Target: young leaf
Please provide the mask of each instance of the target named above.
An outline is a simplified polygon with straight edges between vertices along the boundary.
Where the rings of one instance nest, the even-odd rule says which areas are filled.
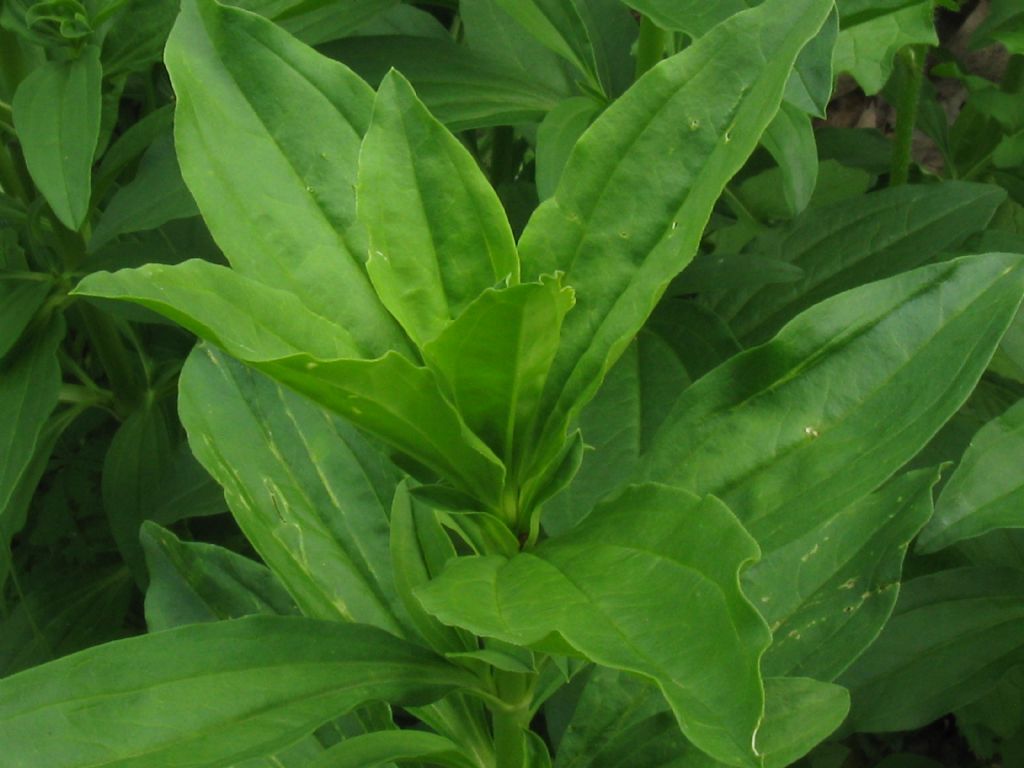
[[[775,117],[766,129],[762,142],[775,159],[781,172],[786,203],[794,215],[803,211],[809,203],[817,182],[818,166],[817,149],[809,116],[801,110],[784,102]]]
[[[199,348],[189,357],[181,375],[179,410],[193,450],[200,462],[223,485],[228,504],[244,534],[308,617],[369,623],[397,633],[400,629],[393,610],[397,601],[388,562],[387,511],[398,475],[355,430],[303,399],[213,349]]]
[[[148,520],[142,525],[140,537],[149,573],[149,584],[145,599],[145,611],[148,630],[152,633],[188,624],[217,621],[256,614],[275,615],[298,614],[296,606],[282,586],[265,566],[219,546],[196,542],[183,542],[171,532]]]
[[[656,682],[670,704],[684,733],[701,749],[734,765],[758,766],[751,744],[764,707],[757,660],[770,640],[767,628],[738,588],[738,570],[759,555],[756,545],[721,502],[658,485],[634,486],[598,508],[570,534],[548,540],[533,550],[508,559],[498,556],[462,558],[452,561],[440,577],[415,591],[425,609],[444,622],[508,642],[560,652],[566,644],[596,663],[643,674]]]
[[[188,626],[100,646],[0,680],[0,740],[11,768],[151,768],[158,765],[197,768],[226,765],[283,748],[328,720],[373,700],[422,705],[460,686],[472,685],[475,678],[422,649],[373,627],[290,617],[259,617]]]
[[[364,268],[367,244],[357,228],[354,186],[360,142],[370,120],[374,94],[365,83],[345,67],[318,54],[266,19],[210,0],[185,0],[166,49],[166,63],[176,92],[175,137],[181,172],[213,235],[234,267],[249,278],[297,295],[309,310],[347,329],[365,354],[375,356],[393,349],[409,349],[401,328],[378,300]]]
[[[562,321],[574,302],[573,289],[563,287],[558,279],[548,277],[537,283],[526,283],[499,290],[490,289],[484,292],[422,352],[428,366],[437,372],[457,409],[469,427],[510,467],[516,466],[519,457],[513,454],[513,448],[521,447],[527,438],[526,431],[534,419],[546,375],[557,352]]]
[[[853,703],[848,726],[859,731],[895,731],[919,728],[950,711],[971,702],[991,689],[1009,669],[1024,662],[1024,574],[1017,570],[979,567],[942,571],[905,582],[893,616],[874,645],[838,681],[850,689]]]
[[[71,230],[80,229],[88,214],[91,192],[91,169],[100,131],[102,68],[97,47],[87,45],[78,57],[70,60],[47,62],[30,73],[19,85],[12,104],[15,129],[25,157],[25,161],[33,180],[59,220]]]
[[[934,517],[921,533],[916,546],[919,552],[934,552],[958,541],[978,536],[998,528],[1011,527],[1024,527],[1024,518],[1021,514],[1021,503],[1024,498],[1024,482],[1020,470],[1024,456],[1024,402],[1019,402],[1001,416],[985,425],[974,437],[961,462],[942,491],[937,503]]]
[[[762,343],[798,313],[839,292],[917,267],[962,244],[971,234],[983,230],[1005,198],[1005,192],[996,186],[949,181],[938,185],[905,185],[817,208],[751,246],[757,255],[785,262],[801,269],[804,278],[782,283],[733,288],[707,295],[707,300],[738,337],[748,343]]]
[[[903,561],[909,543],[932,514],[932,488],[939,478],[935,470],[923,470],[898,478],[876,493],[845,508],[795,542],[764,554],[762,559],[744,574],[744,589],[773,630],[774,642],[761,661],[765,675],[794,675],[832,681],[872,643],[889,618],[897,599]]]
[[[515,242],[501,203],[468,150],[427,111],[403,76],[393,71],[382,82],[374,105],[373,116],[360,152],[357,194],[358,214],[368,233],[370,254],[366,269],[381,300],[420,348],[438,336],[442,329],[486,289],[504,281],[518,282],[519,268]]]
[[[545,390],[540,411],[549,415],[538,427],[542,436],[539,462],[548,460],[544,453],[560,443],[566,427],[641,326],[669,282],[692,257],[713,205],[727,180],[740,168],[777,110],[792,64],[803,45],[816,33],[832,7],[826,0],[772,0],[754,10],[731,17],[682,53],[655,67],[597,119],[578,143],[567,164],[555,195],[537,208],[519,242],[524,279],[535,280],[541,275],[564,271],[566,283],[577,291],[578,303],[563,325],[563,340]]]
[[[873,490],[920,450],[968,397],[1017,309],[1024,291],[1024,268],[1020,255],[990,254],[926,267],[841,294],[810,309],[788,324],[771,342],[736,356],[685,391],[659,431],[637,477],[722,496],[768,552],[802,536],[843,507]]]

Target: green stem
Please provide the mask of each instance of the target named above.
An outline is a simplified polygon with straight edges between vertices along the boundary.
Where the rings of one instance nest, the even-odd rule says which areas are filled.
[[[897,99],[896,110],[896,124],[890,178],[890,186],[897,186],[907,183],[912,159],[912,140],[916,125],[924,73],[924,67],[927,56],[927,48],[916,46],[908,46],[900,52],[897,64],[905,70],[906,77]]]
[[[531,676],[517,673],[497,672],[495,676],[496,692],[506,706],[491,708],[493,733],[496,758],[496,768],[523,768],[528,765],[527,730],[529,726],[529,706],[531,698]]]
[[[657,26],[646,14],[641,20],[638,40],[636,46],[635,80],[640,78],[644,74],[660,62],[663,56],[667,39],[666,31]]]

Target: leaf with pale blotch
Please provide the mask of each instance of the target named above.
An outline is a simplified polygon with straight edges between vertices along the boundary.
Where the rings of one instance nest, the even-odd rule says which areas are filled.
[[[425,609],[443,622],[504,641],[555,652],[569,648],[600,664],[639,673],[657,682],[673,710],[683,732],[703,750],[737,765],[758,766],[751,742],[763,711],[763,695],[757,661],[769,641],[769,630],[739,589],[738,572],[759,554],[756,545],[727,508],[712,497],[701,500],[687,492],[656,485],[632,486],[622,494],[597,508],[573,531],[509,559],[498,556],[460,558],[451,562],[440,577],[415,591]]]

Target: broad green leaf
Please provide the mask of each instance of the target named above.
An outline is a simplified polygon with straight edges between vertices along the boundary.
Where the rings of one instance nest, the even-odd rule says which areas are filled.
[[[0,305],[4,308],[0,318],[0,360],[4,357],[20,339],[38,310],[42,307],[53,286],[48,280],[6,280],[0,270]]]
[[[925,267],[841,294],[808,310],[788,324],[771,342],[736,356],[687,389],[677,401],[642,464],[638,478],[722,496],[767,552],[800,538],[842,508],[876,488],[919,451],[963,403],[981,375],[1020,302],[1024,285],[1024,268],[1018,255],[991,254]]]
[[[486,51],[472,50],[451,41],[401,35],[348,38],[323,46],[325,52],[348,65],[370,83],[379,83],[391,68],[397,69],[413,84],[419,97],[436,117],[453,131],[475,128],[523,123],[539,120],[570,92],[557,90],[546,82],[509,69],[490,57]]]
[[[764,768],[785,768],[803,756],[838,728],[849,712],[850,698],[845,688],[807,678],[787,677],[767,677],[765,681],[766,708],[764,722],[758,733],[757,748],[764,756]]]
[[[538,195],[542,201],[552,196],[555,190],[569,156],[578,139],[589,126],[601,109],[601,105],[591,97],[581,96],[564,100],[547,115],[541,123],[537,132],[536,157],[536,179]]]
[[[99,643],[115,639],[123,633],[122,626],[135,589],[131,576],[125,568],[70,571],[62,564],[60,568],[52,567],[46,578],[25,592],[24,597],[0,622],[0,678]]]
[[[761,0],[721,0],[711,3],[700,0],[626,0],[627,5],[652,19],[660,27],[684,32],[694,39],[703,35],[716,25],[736,14],[757,5]]]
[[[427,732],[411,730],[393,730],[376,732],[349,738],[325,752],[308,766],[308,768],[375,768],[396,762],[401,763],[412,761],[453,768],[475,768],[478,764],[465,755],[458,745],[445,737]]]
[[[999,187],[962,182],[922,186],[906,185],[816,208],[776,232],[770,233],[750,246],[755,254],[788,263],[803,270],[804,278],[785,283],[745,287],[708,295],[708,302],[740,338],[749,343],[763,343],[800,312],[837,293],[871,281],[895,275],[935,259],[937,254],[954,249],[986,226],[1005,197]]]
[[[47,422],[58,401],[61,373],[56,353],[65,333],[63,320],[54,316],[40,332],[37,337],[0,361],[0,436],[0,456],[4,457],[0,465],[0,585],[5,583],[9,565],[9,549],[11,538],[25,525],[23,505],[14,503],[21,481],[33,464],[36,448],[42,441]]]
[[[161,135],[144,154],[134,179],[116,192],[97,223],[89,242],[89,251],[95,251],[111,239],[121,234],[157,228],[169,221],[194,216],[198,213],[194,202],[182,179],[170,135]]]
[[[900,477],[876,493],[838,512],[806,535],[782,547],[765,553],[762,559],[744,574],[744,590],[772,628],[774,642],[761,661],[765,675],[794,675],[832,681],[874,641],[891,614],[898,595],[902,564],[909,543],[932,513],[931,490],[939,478],[934,470],[923,470]]]
[[[359,220],[367,229],[370,250],[366,269],[380,299],[420,348],[433,339],[486,289],[504,281],[518,282],[519,266],[513,236],[501,203],[469,151],[428,112],[405,79],[393,71],[382,81],[359,159],[357,198]]]
[[[227,501],[241,529],[305,614],[315,618],[365,622],[398,632],[398,624],[393,609],[396,601],[388,560],[387,512],[398,476],[354,430],[302,398],[209,348],[198,348],[189,358],[181,375],[179,409],[192,449],[201,463],[224,487]]]
[[[140,527],[150,514],[150,493],[159,482],[165,466],[170,460],[174,437],[167,416],[158,403],[147,400],[124,420],[114,435],[104,459],[101,484],[104,509],[111,533],[124,561],[129,567],[138,585],[144,590],[147,583],[145,560],[139,539]]]
[[[526,283],[499,290],[489,289],[483,293],[422,352],[428,365],[438,373],[453,402],[469,427],[510,467],[518,466],[519,457],[513,453],[529,438],[526,432],[533,421],[547,374],[558,348],[560,328],[574,301],[573,289],[563,287],[557,278],[545,278],[541,283]]]
[[[69,229],[78,230],[88,214],[91,191],[91,169],[100,129],[102,67],[99,58],[99,48],[86,46],[79,57],[66,61],[47,62],[28,75],[18,87],[12,103],[14,124],[32,179],[60,221]]]
[[[451,562],[440,577],[415,591],[425,609],[444,622],[508,642],[558,652],[565,644],[601,665],[639,673],[655,681],[670,704],[684,733],[702,749],[735,765],[759,765],[751,744],[764,707],[757,660],[770,640],[767,628],[738,588],[738,572],[759,554],[756,545],[722,503],[659,485],[633,486],[611,501],[599,506],[573,531],[510,559],[499,556],[461,558]]]
[[[192,259],[176,265],[148,264],[137,269],[92,273],[80,282],[73,293],[99,298],[131,301],[164,315],[197,335],[214,343],[240,359],[253,362],[271,360],[301,354],[320,359],[334,359],[360,356],[355,341],[346,329],[309,310],[302,300],[294,294],[248,278],[238,271],[197,259]]]
[[[251,614],[284,615],[299,613],[294,603],[271,572],[263,565],[217,545],[182,541],[170,531],[152,522],[144,522],[140,535],[149,574],[149,586],[146,591],[145,608],[147,627],[151,633],[183,625],[237,618]]]
[[[683,52],[651,69],[630,91],[610,106],[581,138],[567,164],[555,195],[537,208],[519,242],[525,280],[562,270],[566,283],[577,291],[577,304],[563,326],[563,341],[545,389],[541,409],[550,416],[539,427],[541,452],[560,442],[567,426],[642,325],[671,278],[691,259],[713,206],[727,180],[740,168],[777,110],[793,62],[806,41],[817,32],[832,6],[824,0],[772,0],[757,9],[733,16]]]
[[[403,332],[377,298],[364,268],[367,243],[356,226],[355,185],[359,145],[370,119],[373,95],[367,84],[342,65],[320,55],[263,18],[207,0],[185,0],[166,49],[166,63],[176,92],[175,137],[181,172],[211,232],[234,267],[246,277],[295,294],[310,311],[344,327],[367,356],[408,348]]]
[[[282,748],[334,717],[373,700],[421,705],[475,679],[426,651],[372,627],[289,617],[251,617],[232,621],[193,625],[96,647],[0,681],[0,742],[5,746],[5,759],[12,768],[101,768],[108,766],[122,768],[213,768]]]
[[[1024,479],[1020,471],[1024,454],[1024,402],[1019,402],[1003,415],[987,424],[975,435],[960,464],[942,491],[936,504],[935,516],[922,532],[917,544],[917,550],[924,553],[934,552],[960,540],[975,537],[998,528],[1024,528],[1024,517],[1021,506],[1024,501]]]
[[[126,74],[143,71],[161,59],[165,42],[178,12],[179,4],[178,0],[129,0],[123,3],[109,30],[103,38],[102,60],[104,73],[107,78],[122,77]],[[109,8],[117,7],[110,3]]]
[[[838,681],[850,689],[853,702],[848,726],[858,731],[883,732],[914,729],[976,699],[994,687],[1006,672],[1024,660],[1024,573],[1008,569],[976,567],[943,571],[905,582],[893,616],[874,645]]]
[[[815,117],[824,118],[832,96],[834,83],[833,62],[834,49],[839,32],[839,17],[837,12],[833,12],[818,33],[800,53],[786,87],[785,102]]]
[[[781,172],[786,203],[793,215],[803,211],[809,203],[817,181],[818,165],[817,149],[809,115],[799,109],[784,102],[775,117],[765,131],[762,142],[775,159]]]
[[[834,66],[837,73],[850,73],[867,95],[877,94],[892,74],[894,56],[905,46],[918,44],[937,45],[938,40],[935,28],[933,0],[925,0],[909,3],[899,1],[895,9],[879,14],[869,13],[847,20],[844,13],[843,24],[835,46]]]

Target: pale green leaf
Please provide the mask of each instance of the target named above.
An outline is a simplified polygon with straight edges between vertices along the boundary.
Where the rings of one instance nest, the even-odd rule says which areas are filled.
[[[518,259],[512,233],[500,201],[468,150],[427,111],[406,80],[394,70],[383,80],[374,105],[373,116],[360,152],[357,194],[358,214],[368,233],[370,252],[367,269],[378,296],[418,346],[423,347],[485,290],[503,281],[518,282]]]
[[[537,208],[519,242],[525,280],[560,271],[577,293],[577,305],[563,326],[563,342],[545,389],[541,411],[549,415],[539,427],[542,454],[561,441],[565,429],[646,319],[671,278],[692,258],[712,208],[727,180],[740,168],[778,108],[792,64],[803,45],[817,32],[832,6],[824,0],[772,0],[755,10],[735,15],[680,54],[657,65],[600,116],[579,141],[568,162],[555,195]]]
[[[356,225],[355,183],[359,146],[370,119],[373,95],[367,84],[342,65],[322,56],[264,18],[208,0],[183,0],[182,11],[167,43],[166,62],[176,94],[175,137],[181,172],[213,236],[233,266],[250,279],[296,295],[310,311],[346,328],[364,353],[371,356],[409,347],[400,328],[377,298],[363,266],[367,252],[365,238]]]
[[[0,739],[10,768],[160,768],[215,768],[284,747],[340,714],[374,700],[423,705],[458,687],[473,684],[473,677],[424,650],[370,626],[266,616],[194,625],[99,646],[0,681]]]
[[[100,131],[102,68],[97,47],[87,45],[78,57],[69,60],[48,62],[34,70],[20,83],[12,102],[14,124],[29,173],[61,223],[74,231],[81,227],[88,213],[91,194],[91,171]]]
[[[598,664],[640,673],[656,682],[670,704],[684,733],[704,750],[736,765],[758,765],[751,743],[764,707],[757,659],[769,643],[767,628],[738,588],[738,571],[759,554],[756,545],[721,502],[661,486],[635,486],[597,509],[573,531],[509,559],[498,556],[462,558],[452,561],[439,578],[415,591],[424,607],[444,622],[508,642],[557,652],[565,643]]]

